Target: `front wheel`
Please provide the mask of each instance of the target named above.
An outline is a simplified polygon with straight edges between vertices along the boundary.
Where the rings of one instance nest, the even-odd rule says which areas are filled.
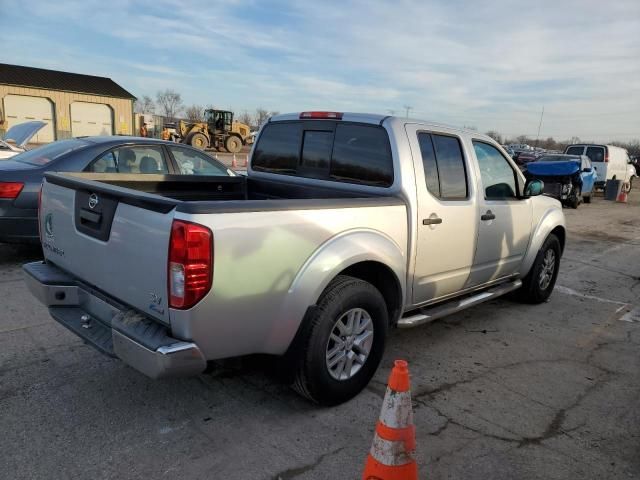
[[[328,286],[310,316],[302,327],[293,356],[294,380],[292,386],[298,393],[315,402],[326,405],[335,405],[348,400],[356,395],[366,386],[377,369],[384,351],[388,326],[388,316],[385,302],[380,292],[372,285],[362,280],[347,276],[338,276]]]
[[[523,285],[516,293],[515,298],[525,303],[537,304],[545,302],[551,294],[554,288],[559,270],[560,263],[561,249],[560,241],[554,234],[550,234],[539,251],[532,267],[527,275],[523,280]]]
[[[225,141],[225,148],[231,153],[238,153],[241,151],[242,147],[242,140],[238,137],[234,135],[230,135]]]

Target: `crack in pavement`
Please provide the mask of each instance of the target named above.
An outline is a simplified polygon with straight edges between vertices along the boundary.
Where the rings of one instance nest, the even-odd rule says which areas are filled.
[[[317,457],[313,462],[303,466],[286,470],[277,474],[273,478],[273,480],[289,480],[299,476],[307,472],[315,469],[326,457],[335,455],[344,449],[346,447],[341,447],[330,452],[325,453]]]

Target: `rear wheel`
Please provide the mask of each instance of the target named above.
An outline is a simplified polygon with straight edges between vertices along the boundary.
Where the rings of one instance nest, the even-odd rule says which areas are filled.
[[[317,306],[303,326],[295,345],[293,354],[294,380],[292,386],[298,393],[317,403],[328,405],[341,403],[355,396],[366,386],[378,367],[384,351],[388,326],[388,316],[385,301],[381,294],[373,285],[359,279],[347,276],[339,276],[328,285]]]
[[[225,148],[231,153],[238,153],[241,151],[242,147],[242,140],[238,137],[234,135],[230,135],[225,141]]]
[[[532,267],[527,275],[523,280],[523,286],[515,294],[516,299],[525,303],[537,304],[546,301],[552,293],[557,277],[560,265],[561,247],[559,239],[553,234],[550,234],[539,251]]]
[[[194,133],[189,139],[188,143],[192,146],[201,150],[203,150],[207,147],[209,142],[208,142],[207,138],[204,134],[200,133]]]

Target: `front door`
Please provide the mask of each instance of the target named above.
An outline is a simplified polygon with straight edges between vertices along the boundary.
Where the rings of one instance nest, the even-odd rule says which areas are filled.
[[[413,303],[417,305],[436,300],[461,290],[467,283],[475,252],[478,223],[477,207],[474,201],[475,189],[461,139],[453,134],[423,130],[417,125],[408,125],[407,129],[415,165],[417,196],[417,241],[413,285]]]
[[[478,194],[478,202],[480,213],[477,249],[468,286],[482,284],[517,273],[528,246],[532,227],[532,201],[528,199],[518,198],[520,186],[515,168],[495,146],[478,139],[472,142],[479,169],[481,188]]]

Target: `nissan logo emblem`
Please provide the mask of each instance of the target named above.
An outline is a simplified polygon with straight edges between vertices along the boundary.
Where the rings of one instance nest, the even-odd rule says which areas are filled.
[[[88,204],[91,209],[93,209],[98,205],[99,201],[99,200],[98,196],[94,193],[89,196],[89,200]]]

